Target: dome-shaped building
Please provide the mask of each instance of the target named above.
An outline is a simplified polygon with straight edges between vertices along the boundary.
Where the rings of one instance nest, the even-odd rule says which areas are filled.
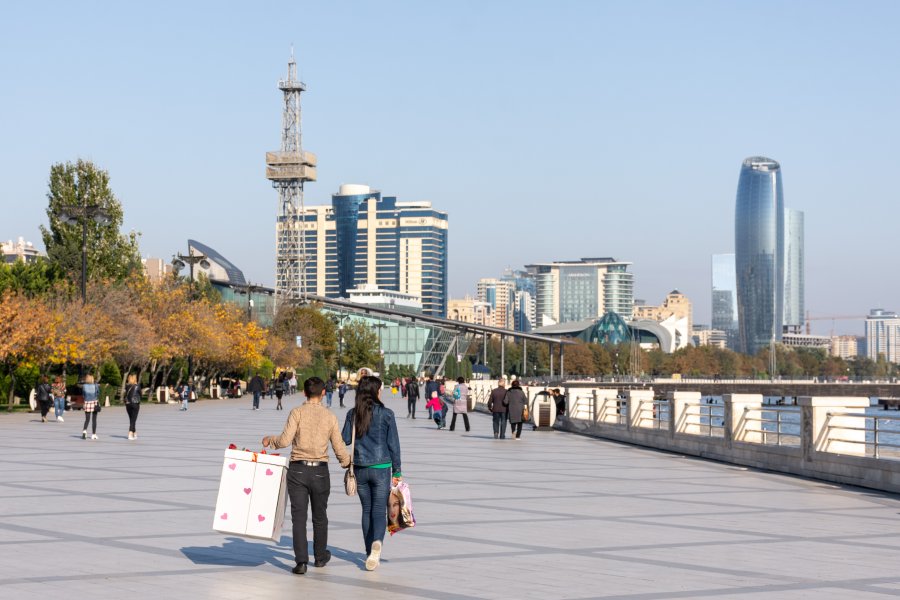
[[[628,325],[622,317],[613,311],[607,312],[591,326],[585,329],[575,337],[586,342],[610,345],[615,345],[632,341],[632,334]]]

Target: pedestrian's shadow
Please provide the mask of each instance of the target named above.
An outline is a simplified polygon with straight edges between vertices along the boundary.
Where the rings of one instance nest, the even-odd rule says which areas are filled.
[[[260,566],[267,563],[283,570],[289,570],[293,567],[294,561],[293,553],[282,551],[270,543],[262,542],[253,542],[237,537],[228,537],[221,546],[196,547],[181,547],[181,552],[195,564],[206,565],[243,566],[247,567]],[[290,547],[290,538],[284,536],[278,545]]]
[[[335,558],[354,564],[361,570],[365,570],[365,565],[366,555],[363,553],[358,553],[347,550],[346,549],[329,546],[329,548]],[[311,546],[309,551],[312,551]]]

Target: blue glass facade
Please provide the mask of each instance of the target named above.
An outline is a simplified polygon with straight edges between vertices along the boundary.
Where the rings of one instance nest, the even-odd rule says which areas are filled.
[[[753,355],[774,340],[780,340],[783,326],[784,272],[784,207],[780,163],[764,157],[751,157],[743,161],[737,191],[735,217],[735,267],[739,332],[739,350]]]

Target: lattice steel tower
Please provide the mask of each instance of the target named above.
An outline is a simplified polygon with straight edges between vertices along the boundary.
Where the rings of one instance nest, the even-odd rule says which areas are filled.
[[[279,81],[278,87],[284,94],[281,147],[280,151],[266,153],[266,176],[278,192],[278,209],[276,227],[276,297],[279,302],[304,299],[306,293],[306,264],[303,191],[305,181],[316,181],[316,156],[301,149],[301,92],[306,90],[305,84],[297,79],[296,65],[292,49],[287,78]]]

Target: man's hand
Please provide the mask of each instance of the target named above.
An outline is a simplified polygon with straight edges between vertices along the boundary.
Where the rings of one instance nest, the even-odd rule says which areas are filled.
[[[262,446],[267,449],[270,445],[270,441],[271,442],[270,436],[266,436],[262,438]]]

